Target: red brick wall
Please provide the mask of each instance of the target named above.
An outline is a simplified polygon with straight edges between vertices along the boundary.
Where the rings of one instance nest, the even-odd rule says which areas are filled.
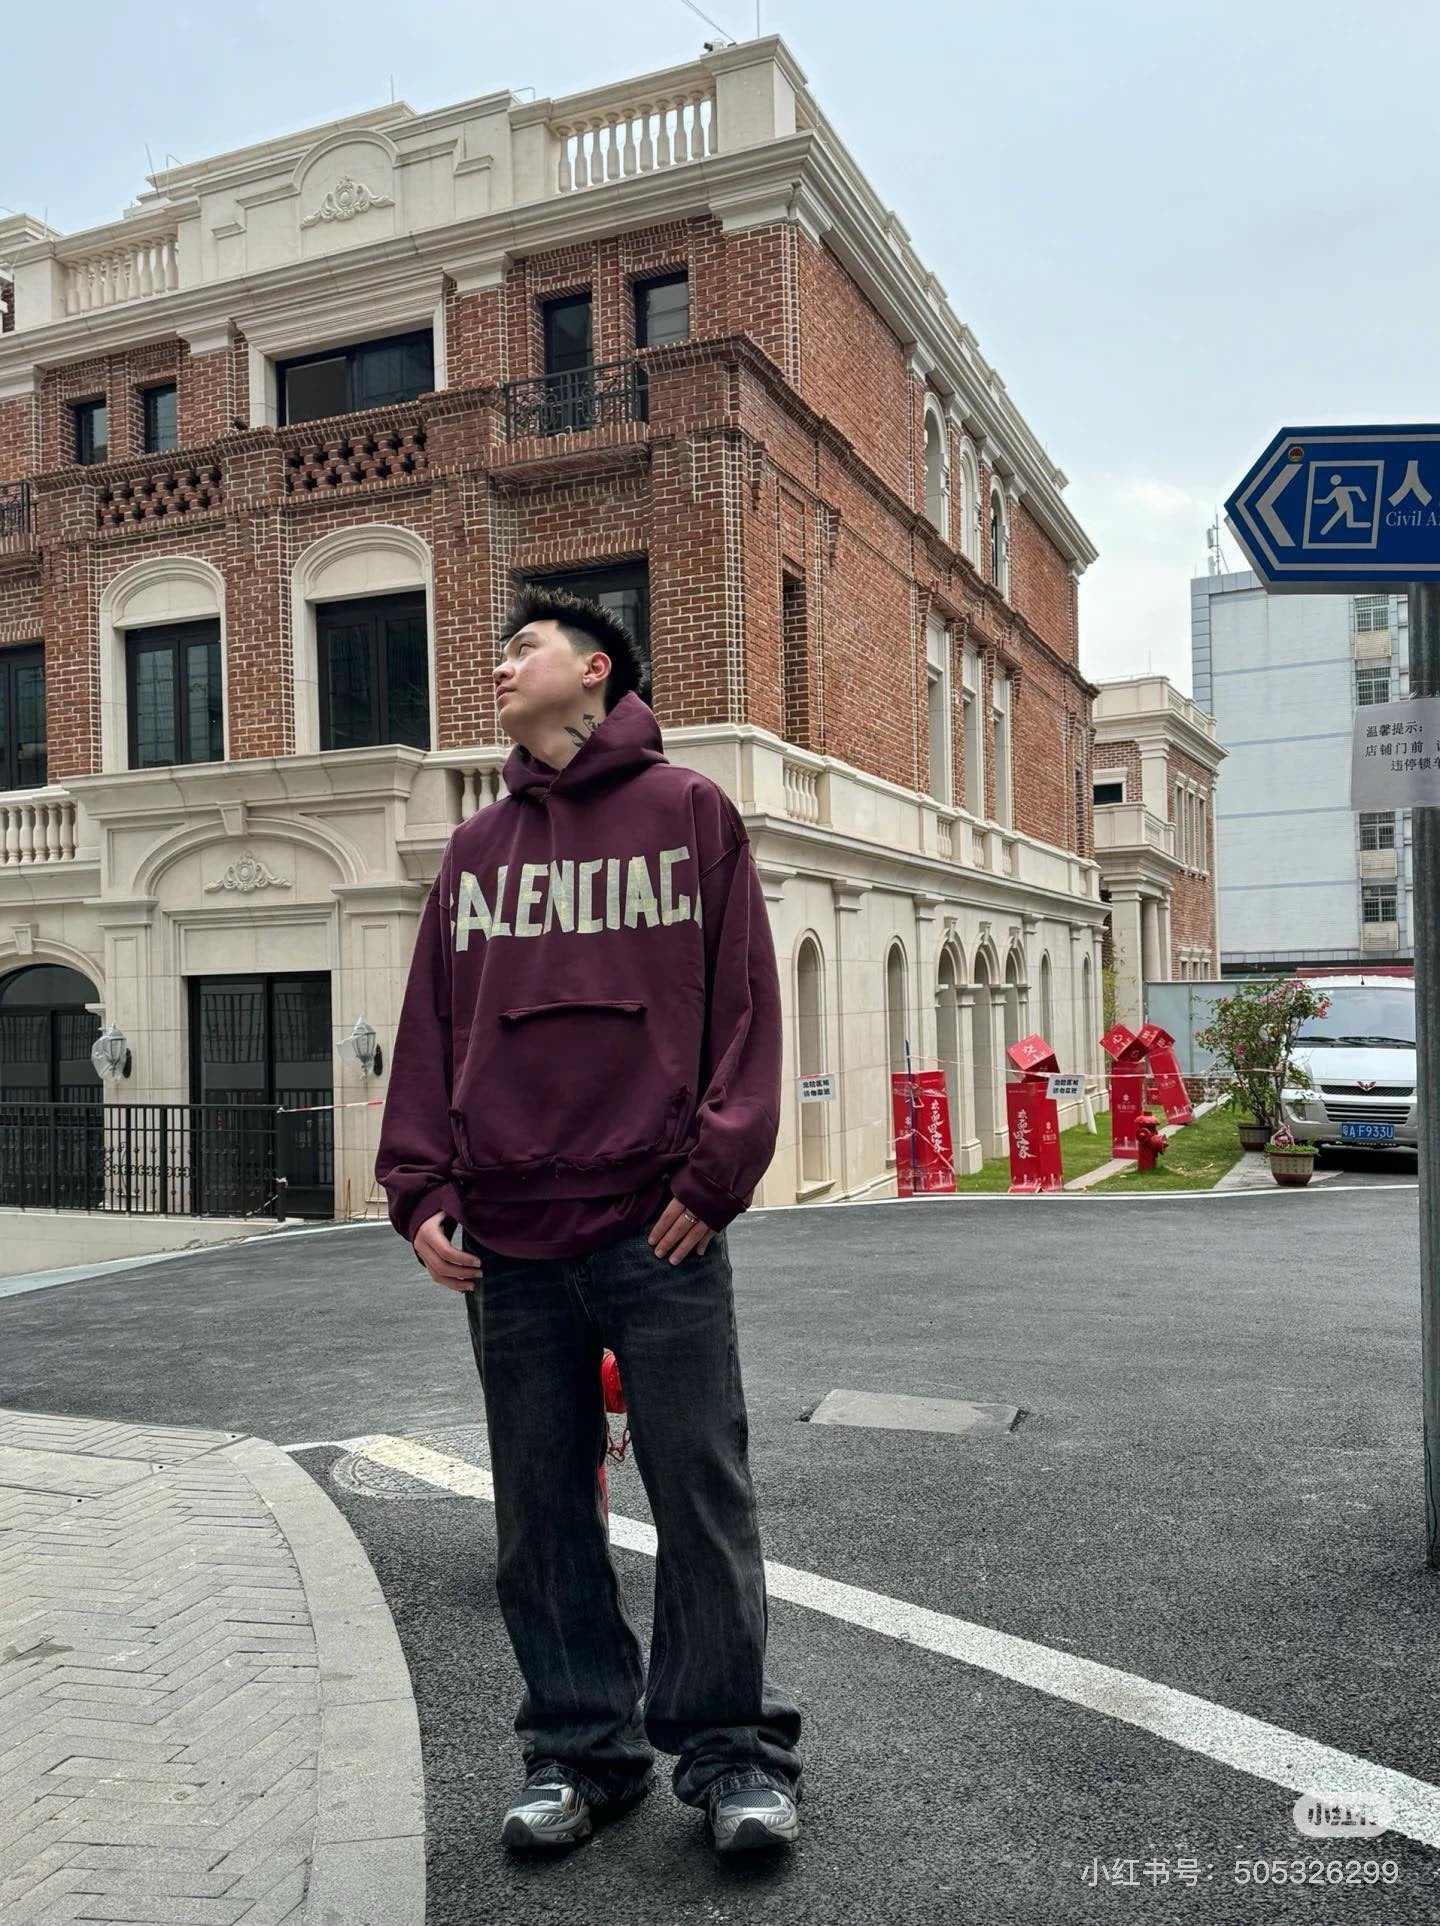
[[[325,531],[378,518],[414,529],[432,552],[439,748],[500,741],[491,692],[494,635],[517,572],[649,557],[654,704],[663,725],[747,720],[783,736],[788,713],[809,746],[907,787],[929,789],[925,627],[932,610],[951,635],[956,797],[963,794],[960,649],[968,638],[983,660],[982,710],[988,742],[990,678],[998,661],[1011,671],[1015,826],[1060,846],[1088,848],[1087,821],[1076,814],[1075,769],[1088,789],[1089,688],[1075,668],[1073,584],[1022,504],[1011,507],[1012,602],[923,518],[923,387],[909,374],[899,343],[832,257],[783,224],[726,237],[714,220],[697,219],[517,260],[500,288],[447,296],[448,391],[385,417],[425,433],[426,466],[412,478],[288,494],[285,431],[233,432],[231,417],[249,420],[245,343],[198,357],[171,343],[72,365],[46,376],[39,404],[43,589],[0,577],[0,636],[31,637],[39,613],[50,669],[53,770],[59,776],[98,766],[97,609],[105,581],[143,554],[205,555],[225,576],[230,750],[237,758],[293,752],[290,575],[301,550]],[[541,369],[539,301],[581,286],[593,292],[596,358],[619,359],[633,350],[633,282],[683,266],[690,275],[692,342],[649,352],[650,420],[565,439],[506,444],[498,380],[529,378]],[[159,377],[178,380],[183,461],[203,447],[223,476],[223,504],[187,520],[96,531],[96,488],[174,467],[162,457],[139,459],[138,386]],[[112,464],[105,473],[68,467],[67,403],[103,391],[111,401]],[[0,449],[28,468],[30,403],[0,408]],[[795,603],[786,637],[782,581],[803,583],[803,626]],[[316,444],[356,431],[351,422],[306,425]]]

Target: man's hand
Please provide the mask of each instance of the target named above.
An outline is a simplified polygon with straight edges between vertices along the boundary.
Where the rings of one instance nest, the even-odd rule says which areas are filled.
[[[673,1198],[649,1233],[649,1241],[657,1256],[662,1257],[669,1255],[672,1264],[677,1264],[693,1252],[703,1253],[716,1233],[694,1216],[677,1200]]]
[[[482,1273],[481,1261],[470,1253],[452,1245],[444,1233],[445,1212],[438,1212],[423,1223],[413,1240],[413,1247],[433,1280],[451,1290],[464,1293],[473,1290],[475,1281]]]

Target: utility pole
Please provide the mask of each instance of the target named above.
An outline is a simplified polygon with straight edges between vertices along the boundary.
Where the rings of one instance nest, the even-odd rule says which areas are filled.
[[[1434,807],[1412,807],[1413,899],[1416,1007],[1424,1452],[1427,1564],[1440,1569],[1440,1129],[1436,1109],[1440,1072],[1440,869],[1440,814]],[[1408,585],[1410,698],[1440,695],[1440,584],[1428,582]]]

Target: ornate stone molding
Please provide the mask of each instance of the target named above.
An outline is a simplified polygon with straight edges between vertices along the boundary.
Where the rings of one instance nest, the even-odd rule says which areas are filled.
[[[300,227],[307,228],[320,222],[347,221],[371,209],[394,205],[394,196],[375,193],[364,184],[356,182],[347,175],[342,175],[324,197],[315,211],[301,220]]]
[[[284,889],[293,887],[291,881],[277,876],[266,865],[247,852],[228,867],[220,878],[204,885],[205,894],[227,891],[248,895],[258,890],[270,888]]]

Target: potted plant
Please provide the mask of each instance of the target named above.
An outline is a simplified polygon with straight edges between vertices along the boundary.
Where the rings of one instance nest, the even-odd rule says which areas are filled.
[[[1283,1092],[1311,1087],[1311,1077],[1292,1060],[1297,1032],[1307,1020],[1328,1013],[1330,999],[1305,978],[1276,978],[1238,985],[1235,993],[1216,1004],[1210,1024],[1196,1033],[1196,1042],[1215,1056],[1221,1082],[1240,1117],[1241,1149],[1294,1148],[1285,1120]],[[1310,1165],[1313,1170],[1314,1146],[1310,1146]]]
[[[1269,1160],[1272,1177],[1278,1185],[1289,1187],[1302,1187],[1310,1182],[1313,1172],[1317,1148],[1313,1143],[1297,1142],[1288,1130],[1282,1127],[1265,1147]]]

